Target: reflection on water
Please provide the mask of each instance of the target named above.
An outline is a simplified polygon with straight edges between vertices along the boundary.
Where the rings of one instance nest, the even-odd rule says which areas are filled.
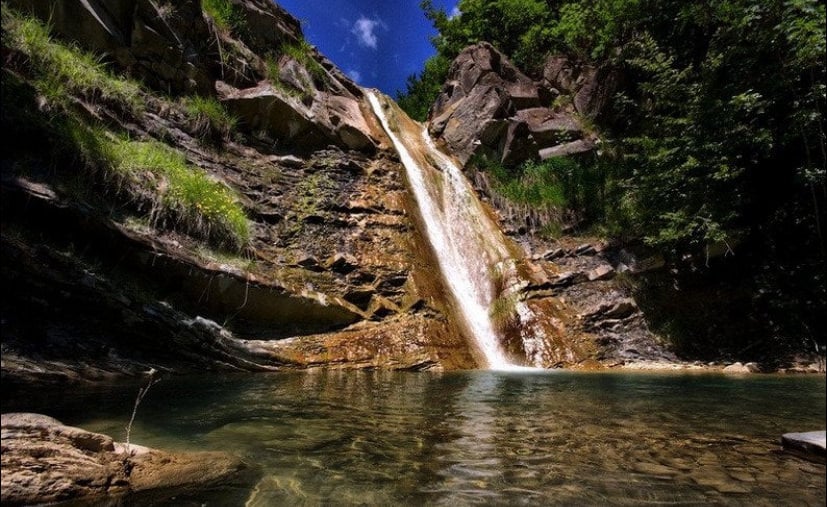
[[[715,375],[674,375],[553,373],[525,374],[483,371],[452,373],[321,372],[167,379],[154,386],[140,407],[131,438],[135,443],[169,449],[224,450],[240,454],[262,467],[263,478],[242,496],[250,506],[308,504],[431,505],[503,504],[628,505],[654,504],[825,505],[825,467],[778,452],[778,437],[785,432],[825,428],[825,378],[762,376],[731,378]],[[75,425],[122,439],[136,389],[110,389],[47,400],[14,409],[38,410]],[[194,501],[221,504],[206,492]]]

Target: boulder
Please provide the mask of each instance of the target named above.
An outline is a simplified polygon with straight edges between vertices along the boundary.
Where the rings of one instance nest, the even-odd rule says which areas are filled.
[[[452,63],[447,81],[429,113],[429,130],[433,136],[440,137],[463,165],[475,154],[492,157],[506,165],[516,165],[526,160],[579,154],[595,149],[594,135],[584,127],[581,119],[602,108],[605,104],[601,102],[606,94],[601,85],[603,74],[596,69],[587,70],[575,69],[565,60],[555,60],[557,66],[551,65],[542,81],[536,82],[521,72],[489,43],[481,42],[463,50]],[[572,100],[562,105],[554,105],[552,99],[560,93],[559,88],[572,93]],[[587,115],[577,108],[577,104],[581,105]]]
[[[353,255],[344,253],[336,253],[325,262],[325,267],[329,270],[340,273],[346,274],[354,270],[359,264],[358,260]]]
[[[258,355],[269,354],[274,361],[304,367],[317,367],[321,366],[348,369],[370,369],[379,368],[399,370],[420,370],[436,368],[454,369],[475,367],[476,363],[461,335],[449,330],[446,323],[437,319],[430,319],[420,314],[407,313],[388,316],[379,322],[361,322],[339,332],[304,336],[272,341],[248,341],[247,346]]]
[[[559,274],[551,283],[554,286],[561,287],[576,284],[582,283],[588,280],[588,278],[586,274],[580,271],[567,271]]]
[[[247,468],[239,459],[222,453],[181,453],[173,454],[143,447],[115,443],[111,437],[64,425],[58,420],[41,414],[23,413],[2,414],[2,491],[0,495],[3,505],[37,504],[75,500],[91,503],[108,503],[124,495],[154,490],[209,487],[237,476]]]
[[[323,269],[319,263],[318,259],[314,256],[306,253],[301,253],[297,258],[295,264],[298,266],[311,271],[322,271]]]
[[[238,117],[245,126],[252,131],[265,131],[281,144],[286,144],[305,151],[312,151],[326,146],[331,140],[313,119],[308,108],[297,99],[277,90],[269,82],[263,81],[257,86],[239,90],[226,83],[217,82],[216,87],[221,101],[232,114]]]
[[[401,312],[399,306],[385,297],[375,294],[371,299],[367,311],[373,320],[380,320],[390,315]]]
[[[588,243],[583,244],[579,245],[573,250],[572,255],[592,255],[596,253],[596,250],[594,246]]]
[[[827,461],[827,432],[823,431],[817,431],[794,433],[787,433],[781,436],[781,441],[782,446],[785,451],[817,462],[824,463]]]
[[[301,152],[311,152],[333,144],[345,149],[372,153],[378,144],[372,136],[372,130],[364,116],[359,101],[351,97],[334,95],[316,91],[314,96],[302,98],[289,93],[263,80],[255,86],[239,90],[227,83],[216,81],[216,87],[220,100],[231,113],[239,118],[242,124],[250,131],[265,131],[280,145],[292,147]]]
[[[562,248],[557,247],[557,248],[550,249],[541,254],[541,258],[545,260],[551,261],[565,255],[565,250]]]
[[[346,96],[328,94],[315,103],[314,115],[336,141],[338,145],[345,149],[373,153],[378,143],[372,136],[370,127],[360,106],[360,102],[353,98]]]
[[[496,151],[508,127],[508,122],[504,120],[508,115],[508,98],[503,90],[489,86],[481,86],[474,89],[458,102],[449,105],[446,110],[434,109],[429,128],[431,135],[440,137],[451,149],[453,154],[464,164],[481,145],[486,146],[489,150]]]
[[[760,372],[760,368],[757,363],[751,362],[744,364],[740,362],[736,362],[725,367],[721,370],[726,373],[741,374],[756,373]]]
[[[546,160],[555,157],[563,157],[575,155],[592,151],[596,145],[593,140],[583,139],[578,139],[578,140],[545,148],[538,150],[539,159]]]
[[[610,301],[600,305],[583,315],[586,320],[593,321],[609,319],[625,319],[639,310],[636,304],[631,298],[624,298],[616,301]]]
[[[269,0],[231,0],[242,17],[242,23],[245,28],[242,35],[245,44],[258,54],[263,55],[285,43],[292,43],[297,42],[303,37],[299,20],[294,17],[277,4]]]
[[[576,112],[588,118],[593,119],[599,116],[609,103],[620,82],[620,72],[608,65],[597,67],[591,65],[578,63],[565,56],[557,55],[551,55],[547,59],[543,68],[541,84],[569,98]]]

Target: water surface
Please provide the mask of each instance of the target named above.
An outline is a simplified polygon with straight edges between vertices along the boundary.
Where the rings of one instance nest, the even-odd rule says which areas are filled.
[[[302,373],[221,375],[165,379],[153,387],[141,405],[132,432],[133,443],[169,449],[230,451],[261,467],[262,479],[242,490],[203,492],[171,501],[170,505],[416,505],[606,505],[825,505],[825,466],[779,452],[778,440],[781,433],[825,428],[825,377],[753,376],[735,378],[709,374],[578,373],[556,372],[539,374],[480,371],[447,373],[410,373],[318,371]],[[120,386],[13,401],[2,409],[37,410],[77,426],[122,439],[137,388]]]

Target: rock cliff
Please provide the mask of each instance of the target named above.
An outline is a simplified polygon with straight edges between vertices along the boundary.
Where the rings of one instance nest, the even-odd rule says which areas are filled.
[[[222,27],[193,0],[161,5],[147,1],[87,2],[69,0],[58,2],[4,2],[4,128],[12,132],[2,168],[3,381],[19,382],[94,379],[152,368],[182,372],[217,368],[260,370],[321,365],[418,369],[474,367],[467,345],[446,316],[440,280],[415,225],[400,163],[366,106],[362,91],[303,39],[298,21],[269,1],[233,1],[236,26]],[[110,183],[112,168],[88,167],[83,142],[65,133],[78,123],[106,131],[96,140],[127,139],[141,148],[163,144],[182,156],[186,165],[229,192],[246,217],[250,238],[234,249],[217,240],[206,216],[193,213],[201,227],[184,227],[186,216],[159,213],[167,194],[149,197],[172,186],[171,176],[144,170]],[[103,84],[67,88],[69,97],[46,97],[37,60],[17,38],[16,28],[28,14],[51,23],[52,44],[99,55],[117,86],[136,86],[138,107],[105,96]],[[190,106],[204,97],[223,108],[234,123],[232,130]],[[52,138],[54,147],[41,141]]]
[[[478,155],[510,167],[532,160],[586,155],[598,149],[599,139],[592,122],[602,114],[620,80],[620,75],[609,66],[597,67],[577,63],[564,56],[548,56],[540,80],[531,80],[490,44],[482,42],[463,50],[451,65],[447,82],[430,111],[429,131],[464,164],[479,193],[489,201],[506,233],[517,243],[528,258],[526,269],[535,281],[527,287],[528,302],[555,296],[554,303],[539,310],[539,314],[562,314],[573,336],[586,336],[597,351],[595,357],[605,364],[618,365],[638,361],[678,360],[650,330],[634,298],[630,277],[663,266],[663,258],[642,248],[610,244],[595,238],[571,238],[549,239],[538,233],[548,222],[562,219],[550,211],[514,203],[498,194],[488,173],[479,170],[471,158]],[[578,341],[569,337],[569,344]]]
[[[2,168],[2,373],[4,383],[94,380],[152,369],[181,372],[209,369],[266,370],[315,367],[427,369],[473,368],[477,364],[451,310],[431,250],[424,239],[398,157],[370,109],[362,90],[304,40],[298,21],[267,0],[228,0],[229,13],[206,13],[197,0],[160,4],[143,0],[30,2],[11,0],[3,3],[3,129],[9,133]],[[592,149],[594,139],[582,122],[598,113],[603,102],[594,84],[602,72],[551,59],[543,82],[530,81],[489,45],[480,44],[468,49],[454,62],[452,78],[434,108],[430,128],[462,162],[481,149],[510,161]],[[585,364],[594,357],[593,337],[566,306],[552,298],[558,267],[527,259],[517,263],[528,284],[519,295],[544,327],[561,330],[543,364],[569,366]],[[39,35],[47,21],[52,35]],[[201,201],[186,195],[202,192]]]
[[[451,65],[447,81],[429,113],[429,128],[432,135],[441,139],[463,164],[476,154],[493,158],[509,166],[526,160],[578,154],[594,150],[597,138],[589,122],[598,116],[606,105],[617,83],[618,75],[609,69],[574,64],[565,57],[551,55],[546,62],[542,80],[534,81],[520,71],[499,51],[484,41],[463,50]]]

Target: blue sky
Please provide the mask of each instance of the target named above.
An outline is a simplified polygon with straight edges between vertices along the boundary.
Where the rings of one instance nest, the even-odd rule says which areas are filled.
[[[436,52],[428,40],[436,32],[419,7],[420,0],[276,0],[276,2],[301,21],[306,39],[362,86],[378,88],[389,95],[395,96],[397,90],[404,90],[407,76],[421,71],[424,61]],[[447,13],[455,12],[457,0],[436,0],[433,5],[444,8]]]

